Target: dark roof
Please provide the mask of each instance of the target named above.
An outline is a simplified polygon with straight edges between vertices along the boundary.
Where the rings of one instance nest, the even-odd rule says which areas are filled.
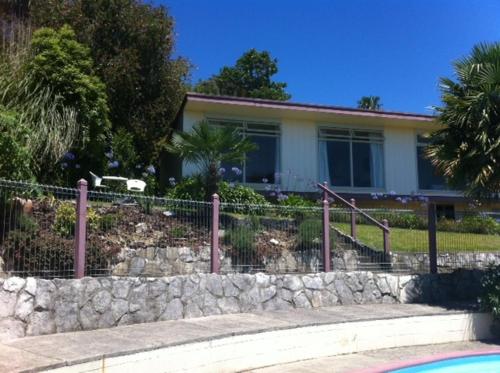
[[[369,116],[403,118],[430,121],[436,119],[436,116],[430,115],[390,111],[370,110],[355,108],[329,105],[309,104],[286,101],[242,97],[210,95],[192,92],[188,92],[185,97],[183,105],[189,100],[228,104],[236,104],[271,108],[326,112],[345,114],[351,113]]]

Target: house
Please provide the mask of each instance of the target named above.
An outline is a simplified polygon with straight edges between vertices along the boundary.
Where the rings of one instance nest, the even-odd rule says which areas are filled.
[[[424,135],[436,130],[440,127],[433,116],[389,111],[373,111],[335,106],[317,105],[248,98],[215,96],[196,93],[187,93],[176,121],[177,130],[188,131],[199,121],[208,120],[215,126],[227,126],[239,128],[244,136],[250,137],[259,147],[258,151],[248,155],[239,175],[230,171],[234,165],[223,165],[226,170],[226,178],[246,184],[258,190],[274,189],[274,185],[287,192],[302,193],[315,192],[315,183],[326,181],[336,191],[348,198],[355,198],[359,207],[401,207],[401,200],[405,201],[405,197],[415,195],[434,200],[441,215],[453,216],[455,210],[466,210],[469,202],[460,191],[450,190],[429,161],[423,157],[423,151],[427,143]],[[168,174],[185,177],[197,172],[196,165],[170,161],[170,167],[166,168]],[[409,202],[406,207],[410,207],[417,202]]]

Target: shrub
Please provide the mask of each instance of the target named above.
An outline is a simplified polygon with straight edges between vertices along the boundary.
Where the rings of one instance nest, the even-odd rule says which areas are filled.
[[[107,231],[114,227],[118,224],[118,222],[120,219],[120,215],[116,213],[117,214],[113,213],[114,214],[106,214],[101,216],[99,220],[99,228],[103,231]]]
[[[282,199],[277,203],[282,206],[297,207],[317,207],[318,203],[309,199],[307,199],[299,195],[292,194],[288,195],[286,199]]]
[[[500,266],[496,265],[489,268],[483,275],[481,281],[482,292],[479,299],[480,304],[482,309],[485,311],[491,312],[493,316],[496,320],[500,320]]]
[[[203,201],[205,194],[205,188],[201,176],[200,175],[187,178],[178,183],[172,188],[167,192],[166,197],[170,199],[188,200]]]
[[[249,227],[243,226],[238,226],[226,231],[224,237],[224,242],[229,245],[232,246],[234,255],[241,257],[253,257],[253,254],[255,254],[255,231]]]
[[[75,205],[69,202],[62,202],[56,210],[53,229],[62,237],[72,237],[74,234],[74,230],[76,222],[76,210]],[[87,210],[87,224],[90,229],[97,229],[99,225],[99,221],[100,217],[93,209],[89,208]]]
[[[38,229],[38,224],[36,220],[32,217],[28,215],[24,214],[21,214],[18,219],[16,229],[23,232],[30,234],[31,233],[35,233]]]
[[[472,216],[465,216],[458,224],[459,228],[461,232],[477,233],[482,234],[500,234],[500,224],[495,221],[492,217]]]
[[[322,220],[318,219],[306,219],[300,224],[298,228],[299,244],[300,248],[307,249],[313,247],[317,247],[321,245],[322,241],[323,225]],[[336,234],[334,230],[330,228],[330,248],[333,249],[335,248],[335,238]]]
[[[263,195],[260,194],[251,188],[243,186],[239,184],[232,185],[224,181],[219,183],[219,195],[222,202],[234,204],[255,205],[270,205]]]

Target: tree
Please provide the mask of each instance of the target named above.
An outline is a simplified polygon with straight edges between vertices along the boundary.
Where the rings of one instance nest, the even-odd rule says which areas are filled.
[[[74,177],[79,177],[91,170],[101,173],[104,168],[104,153],[109,137],[110,123],[108,117],[107,99],[104,85],[94,73],[92,60],[89,49],[77,41],[72,28],[66,25],[57,30],[50,28],[42,28],[34,32],[30,49],[30,55],[26,65],[27,74],[31,75],[33,80],[37,85],[50,89],[51,95],[60,99],[62,107],[69,107],[74,109],[76,113],[76,120],[79,126],[77,136],[78,140],[74,145],[76,161],[80,166]]]
[[[272,81],[272,76],[278,72],[277,58],[272,58],[268,51],[264,51],[260,52],[255,49],[251,49],[245,53],[236,61],[236,65],[232,67],[225,66],[220,70],[219,74],[213,76],[207,80],[201,81],[195,86],[194,91],[202,93],[246,97],[261,98],[286,101],[292,97],[285,90],[288,84],[281,82],[276,82]]]
[[[440,78],[443,106],[434,108],[438,113],[438,120],[446,127],[435,132],[431,137],[431,144],[427,150],[427,155],[440,172],[444,175],[451,186],[462,188],[465,184],[466,192],[471,196],[489,196],[493,193],[500,193],[500,43],[482,44],[474,46],[470,55],[453,63],[457,81],[447,78]]]
[[[363,96],[358,102],[358,108],[368,110],[374,110],[376,111],[381,110],[382,105],[380,102],[380,97],[378,96]]]
[[[121,128],[132,134],[133,144],[139,157],[138,163],[144,165],[157,164],[157,158],[171,134],[171,124],[184,96],[185,90],[185,80],[189,71],[189,65],[185,59],[172,57],[175,39],[173,28],[173,20],[164,7],[146,4],[141,0],[31,0],[30,9],[30,17],[34,25],[56,27],[68,24],[75,30],[78,41],[88,46],[96,67],[96,73],[105,84],[110,110],[109,114],[114,134]],[[144,170],[135,168],[131,171],[141,174]]]
[[[218,182],[221,180],[220,167],[223,162],[232,163],[242,163],[245,159],[247,153],[258,149],[257,147],[250,139],[242,137],[237,129],[227,127],[221,128],[211,127],[208,122],[203,121],[196,124],[191,132],[179,132],[174,134],[170,145],[168,145],[167,150],[187,162],[195,164],[199,167],[202,174],[205,179],[206,189],[206,199],[209,201],[213,193],[217,193],[218,189]]]

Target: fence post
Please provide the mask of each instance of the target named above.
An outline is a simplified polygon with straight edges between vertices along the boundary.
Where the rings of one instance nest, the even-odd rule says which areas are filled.
[[[220,267],[219,244],[219,216],[220,202],[218,194],[213,194],[212,199],[212,215],[211,238],[211,273],[220,273]]]
[[[330,233],[329,210],[329,203],[326,197],[323,201],[323,241],[323,264],[324,272],[330,272],[331,270],[330,242]]]
[[[391,250],[390,235],[390,231],[388,230],[383,230],[383,242],[384,260],[388,260],[390,258]],[[382,219],[382,223],[385,227],[389,229],[389,224],[387,219]]]
[[[354,209],[351,209],[351,238],[352,236],[353,240],[356,240],[357,233],[356,218],[356,213]],[[356,204],[356,202],[354,198],[353,197],[350,201],[353,206],[357,205]]]
[[[75,235],[74,269],[74,277],[78,279],[85,276],[85,262],[86,240],[87,205],[87,181],[84,179],[80,179],[77,184],[78,193],[77,197],[76,212]]]
[[[429,253],[429,259],[430,273],[434,274],[437,273],[437,224],[436,207],[435,203],[428,203],[428,231]]]

